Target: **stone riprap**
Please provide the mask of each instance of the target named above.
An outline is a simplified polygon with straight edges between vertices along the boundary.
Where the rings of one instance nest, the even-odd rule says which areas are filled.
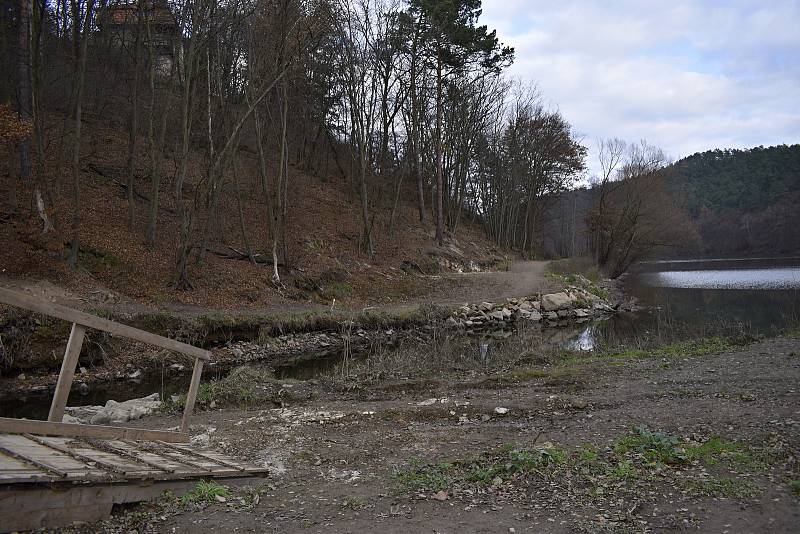
[[[585,322],[594,317],[616,313],[614,309],[603,299],[579,287],[571,286],[561,292],[517,298],[509,298],[503,303],[484,302],[477,304],[465,304],[456,310],[446,321],[446,325],[451,328],[462,328],[468,330],[478,330],[503,328],[521,321],[544,324],[560,324],[566,322]]]

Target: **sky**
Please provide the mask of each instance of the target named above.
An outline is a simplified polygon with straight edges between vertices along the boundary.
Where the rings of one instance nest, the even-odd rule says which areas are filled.
[[[484,0],[480,23],[497,30],[500,41],[515,48],[515,63],[508,69],[511,76],[537,85],[546,103],[560,110],[589,149],[589,172],[597,172],[597,139],[615,137],[634,142],[644,139],[664,149],[673,160],[713,148],[741,148],[800,143],[800,0],[674,0],[669,2],[648,0]]]

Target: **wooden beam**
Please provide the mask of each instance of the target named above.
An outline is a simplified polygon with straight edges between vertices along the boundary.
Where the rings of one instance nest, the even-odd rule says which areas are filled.
[[[115,322],[50,302],[46,302],[26,294],[0,287],[0,303],[6,304],[43,314],[115,335],[131,339],[159,347],[168,350],[174,351],[206,361],[210,359],[211,352],[194,346]]]
[[[8,447],[0,445],[0,452],[12,457],[33,465],[37,468],[53,474],[59,477],[65,477],[69,474],[57,467],[25,455]]]
[[[186,400],[184,412],[181,424],[181,432],[186,433],[188,432],[189,417],[191,417],[199,388],[203,365],[203,360],[198,358],[195,361],[190,385]]]
[[[85,327],[77,323],[73,323],[72,328],[66,349],[49,413],[48,417],[48,421],[55,422],[61,422],[63,417],[67,401],[71,388],[74,377],[74,373],[78,362],[84,338],[85,331]]]
[[[246,473],[247,469],[235,463],[226,461],[227,460],[212,457],[189,448],[179,446],[171,443],[161,442],[161,445],[174,450],[187,454],[227,467],[239,470]]]
[[[158,430],[151,430],[111,426],[89,425],[32,420],[5,418],[0,417],[0,433],[44,435],[50,436],[79,437],[120,440],[149,440],[164,441],[172,443],[186,443],[190,440],[186,433]]]

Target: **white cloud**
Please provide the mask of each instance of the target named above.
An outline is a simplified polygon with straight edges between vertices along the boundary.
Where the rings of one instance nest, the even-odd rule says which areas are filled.
[[[557,3],[543,0],[484,0],[482,23],[497,29],[501,41],[516,48],[516,62],[511,68],[511,75],[537,83],[544,97],[559,108],[591,146],[596,138],[621,137],[630,140],[646,139],[677,159],[698,151],[721,147],[741,147],[800,142],[800,30],[800,1],[681,1],[669,2],[621,0],[602,2],[567,0]]]

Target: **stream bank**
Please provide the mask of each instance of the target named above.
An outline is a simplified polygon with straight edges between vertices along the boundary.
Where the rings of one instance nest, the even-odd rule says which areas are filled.
[[[502,303],[465,304],[459,307],[420,306],[394,310],[365,309],[359,312],[322,312],[277,316],[204,316],[188,318],[166,314],[150,314],[116,319],[141,328],[210,349],[214,355],[204,371],[204,381],[222,378],[239,365],[256,365],[267,368],[278,378],[311,378],[322,369],[334,366],[345,356],[365,357],[377,350],[389,350],[402,344],[426,345],[440,335],[501,336],[518,328],[563,328],[616,312],[608,301],[578,285],[572,285],[557,293],[507,299]],[[70,400],[71,405],[103,404],[108,398],[123,401],[157,392],[165,399],[185,391],[192,364],[177,355],[151,349],[141,344],[101,335],[91,342],[80,360]],[[6,351],[23,351],[23,356],[7,364],[0,382],[0,416],[41,417],[58,377],[58,354],[63,354],[65,324],[28,314],[13,312],[5,321],[11,336]],[[125,393],[120,398],[118,385],[123,383]],[[23,407],[10,401],[24,399]]]

